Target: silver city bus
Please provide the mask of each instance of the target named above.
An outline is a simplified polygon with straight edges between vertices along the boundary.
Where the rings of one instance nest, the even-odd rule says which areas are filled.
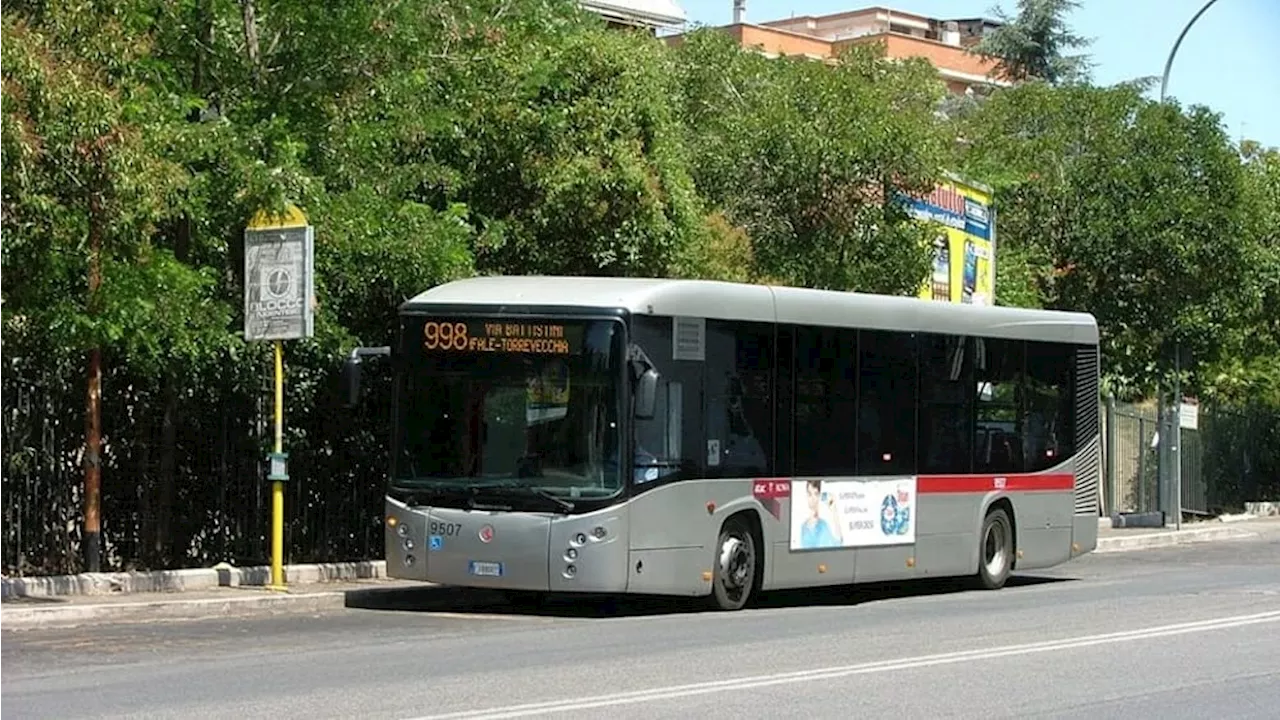
[[[760,590],[945,576],[971,576],[981,588],[1001,588],[1011,571],[1050,567],[1096,548],[1099,474],[1098,337],[1096,321],[1086,314],[952,304],[919,299],[703,281],[566,277],[479,277],[434,287],[402,305],[398,347],[354,350],[348,368],[355,392],[361,356],[390,353],[394,369],[392,460],[385,512],[386,566],[389,577],[535,593],[583,592],[705,596],[719,609],[740,609]]]

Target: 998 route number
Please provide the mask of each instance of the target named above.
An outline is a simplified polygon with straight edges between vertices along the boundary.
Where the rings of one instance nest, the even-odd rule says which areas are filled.
[[[429,533],[433,535],[450,536],[455,536],[459,535],[463,526],[459,523],[432,521],[429,524]]]

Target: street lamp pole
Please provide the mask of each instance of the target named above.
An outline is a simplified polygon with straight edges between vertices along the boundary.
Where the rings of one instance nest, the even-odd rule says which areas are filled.
[[[1182,502],[1182,449],[1181,416],[1182,399],[1181,384],[1181,342],[1175,342],[1174,349],[1174,389],[1173,422],[1171,444],[1172,468],[1172,504],[1175,520],[1175,527],[1181,530]],[[1217,0],[1208,0],[1185,25],[1171,49],[1166,61],[1162,75],[1160,91],[1160,104],[1165,102],[1168,80],[1173,61],[1180,46],[1187,33],[1195,23]]]
[[[1165,64],[1161,82],[1160,97],[1160,103],[1164,102],[1166,94],[1168,79],[1172,64],[1180,45],[1187,33],[1194,24],[1208,8],[1214,4],[1217,0],[1208,0],[1194,16],[1189,21],[1184,27],[1172,47]]]

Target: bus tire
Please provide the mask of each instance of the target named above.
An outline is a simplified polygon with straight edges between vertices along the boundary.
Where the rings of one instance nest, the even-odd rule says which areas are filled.
[[[1011,573],[1014,550],[1013,543],[1013,527],[1008,513],[1002,508],[997,507],[989,511],[984,520],[979,540],[979,567],[976,579],[981,588],[989,590],[1001,589]]]
[[[754,536],[748,523],[738,516],[729,519],[721,529],[715,549],[713,561],[711,604],[715,609],[729,611],[741,610],[751,600],[755,592],[759,553]]]

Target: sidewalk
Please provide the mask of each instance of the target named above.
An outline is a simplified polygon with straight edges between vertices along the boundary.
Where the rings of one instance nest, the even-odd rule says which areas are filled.
[[[391,590],[407,587],[421,587],[423,583],[407,583],[385,580],[299,584],[281,592],[259,587],[227,587],[190,591],[120,593],[109,595],[75,595],[13,598],[5,600],[0,608],[0,629],[9,630],[75,626],[100,621],[123,623],[222,618],[278,612],[299,613],[317,613],[344,609],[365,592]]]
[[[387,579],[383,561],[296,565],[285,566],[286,589],[270,590],[270,568],[262,567],[237,568],[224,564],[209,568],[148,572],[90,573],[63,576],[3,578],[3,592],[0,607],[0,629],[19,629],[73,626],[100,619],[116,622],[131,622],[228,617],[275,612],[325,612],[351,606],[351,602],[367,601],[369,593],[401,589],[431,587],[425,583]]]
[[[267,590],[268,568],[234,568],[224,565],[213,568],[147,573],[106,573],[69,576],[3,579],[3,603],[0,607],[0,629],[13,630],[75,626],[100,621],[126,623],[226,618],[277,613],[322,613],[350,608],[423,609],[429,605],[443,610],[492,602],[472,593],[463,597],[459,589],[419,582],[387,579],[384,562],[373,562],[286,566],[287,590]],[[1128,552],[1200,542],[1238,540],[1280,530],[1280,516],[1231,522],[1209,521],[1183,524],[1183,530],[1152,528],[1112,528],[1107,518],[1100,519],[1097,553]]]
[[[1181,530],[1170,524],[1162,528],[1144,527],[1112,527],[1110,518],[1099,518],[1098,544],[1095,552],[1101,553],[1133,551],[1169,547],[1188,543],[1236,540],[1257,536],[1259,527],[1280,527],[1280,517],[1235,516],[1228,519],[1215,519],[1182,523]]]

